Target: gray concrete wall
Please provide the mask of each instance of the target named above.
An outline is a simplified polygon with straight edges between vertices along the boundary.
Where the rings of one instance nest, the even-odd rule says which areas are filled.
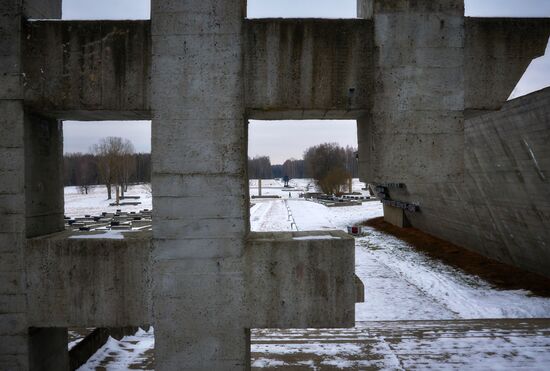
[[[249,365],[247,320],[243,263],[245,240],[249,228],[248,191],[246,172],[246,128],[245,123],[243,61],[245,1],[215,0],[193,0],[182,2],[152,0],[152,103],[153,119],[152,130],[154,218],[153,223],[154,250],[153,289],[155,331],[159,334],[155,344],[156,370],[163,370],[224,370],[245,369]],[[217,192],[221,184],[224,190]]]
[[[62,13],[62,0],[22,0],[23,6],[23,12],[25,17],[33,19],[61,19]]]
[[[364,19],[372,19],[374,15],[374,1],[376,0],[357,0],[357,18]]]
[[[26,252],[27,272],[27,293],[29,326],[38,327],[114,327],[137,326],[151,323],[151,238],[138,233],[128,233],[125,239],[118,240],[108,239],[72,239],[65,233],[28,240]]]
[[[356,118],[369,109],[372,92],[373,54],[373,22],[364,20],[274,19],[246,20],[246,104],[248,117],[260,119],[291,119]]]
[[[21,4],[16,0],[0,1],[0,370],[26,370],[28,366],[28,354],[25,285],[23,252],[25,241],[24,144],[24,116],[22,98],[20,60],[20,44]]]
[[[24,253],[26,233],[25,212],[26,208],[25,195],[25,114],[23,105],[22,56],[22,32],[21,27],[23,14],[28,16],[57,17],[60,1],[52,0],[43,1],[39,12],[31,9],[31,5],[39,5],[34,2],[27,2],[24,9],[22,0],[5,0],[0,3],[0,370],[27,370],[29,366],[29,347],[25,283],[25,274]]]
[[[355,251],[354,239],[342,232],[281,232],[277,233],[252,233],[249,238],[246,251],[246,265],[247,301],[252,310],[251,314],[253,326],[259,328],[310,328],[353,327],[355,323],[355,287],[354,283]],[[313,237],[326,239],[307,239]]]
[[[67,348],[68,342],[68,333],[67,328],[53,328],[29,328],[29,350],[30,354],[29,365],[29,369],[33,371],[69,371],[69,352]]]
[[[62,123],[54,119],[49,119],[35,114],[27,113],[25,117],[25,172],[26,234],[28,238],[64,230],[64,201],[63,168],[63,144]]]
[[[550,34],[550,19],[521,19],[499,18],[465,18],[465,108],[469,111],[499,110],[508,99],[517,84],[533,59],[544,55]]]
[[[358,141],[365,143],[370,154],[368,164],[360,169],[362,180],[369,182],[398,182],[433,183],[458,182],[463,179],[463,168],[464,134],[463,130],[464,90],[464,9],[462,0],[451,0],[435,3],[430,0],[390,0],[374,2],[375,50],[374,101],[372,119],[362,122],[370,127],[359,130],[366,136]]]
[[[506,103],[501,111],[480,116],[466,121],[466,169],[465,182],[460,184],[424,185],[407,184],[405,189],[391,189],[390,194],[392,199],[417,203],[420,207],[420,213],[406,213],[412,225],[434,235],[497,260],[548,276],[550,271],[550,190],[548,179],[550,172],[550,153],[547,148],[550,138],[550,88],[539,92]]]
[[[25,23],[24,64],[25,104],[33,110],[42,114],[59,119],[84,120],[133,120],[150,118],[150,68],[151,53],[149,21],[34,21]]]

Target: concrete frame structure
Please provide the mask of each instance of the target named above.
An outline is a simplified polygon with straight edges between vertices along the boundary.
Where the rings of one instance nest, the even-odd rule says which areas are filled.
[[[550,31],[548,20],[504,20],[464,19],[463,0],[416,0],[358,1],[359,20],[246,20],[245,0],[152,0],[152,21],[59,22],[43,20],[60,18],[60,0],[5,0],[0,8],[0,370],[65,369],[66,326],[131,326],[153,323],[156,333],[156,369],[161,370],[228,370],[249,368],[249,330],[254,327],[353,327],[353,240],[335,232],[320,240],[317,234],[250,234],[246,167],[247,119],[357,118],[362,179],[375,184],[406,183],[408,190],[437,190],[465,183],[465,118],[500,108],[530,61],[543,53]],[[62,129],[58,120],[144,119],[152,118],[154,228],[152,237],[144,235],[115,242],[107,240],[81,241],[68,239],[63,230],[63,198],[61,177]],[[417,221],[409,214],[408,220],[429,230],[429,211]],[[485,86],[498,86],[498,95]],[[405,196],[414,203],[416,192]],[[498,74],[488,69],[496,62]]]

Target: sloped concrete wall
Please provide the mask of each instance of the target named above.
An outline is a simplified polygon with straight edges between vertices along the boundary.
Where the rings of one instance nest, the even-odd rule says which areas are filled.
[[[407,184],[405,189],[390,190],[390,198],[419,204],[421,212],[417,213],[405,213],[413,226],[439,237],[497,260],[545,275],[550,277],[550,154],[548,145],[550,138],[550,88],[506,103],[501,111],[479,116],[466,121],[465,131],[466,137],[466,175],[464,184],[444,184],[435,186]]]

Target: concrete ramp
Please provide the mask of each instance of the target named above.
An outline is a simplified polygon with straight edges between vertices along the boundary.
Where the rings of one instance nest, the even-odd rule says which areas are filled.
[[[272,330],[254,330],[252,335],[252,369],[309,370],[364,370],[459,369],[463,370],[512,369],[516,368],[533,370],[544,369],[550,364],[550,319],[495,320],[412,321],[374,322],[360,322],[357,327],[350,329]]]

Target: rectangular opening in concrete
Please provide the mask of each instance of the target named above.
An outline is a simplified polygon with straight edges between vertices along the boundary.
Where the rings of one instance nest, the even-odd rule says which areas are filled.
[[[253,19],[264,18],[325,18],[329,19],[344,18],[357,18],[357,0],[272,0],[268,1],[262,0],[248,0],[247,5],[247,18]]]
[[[151,167],[151,121],[103,121],[93,122],[63,121],[63,164],[64,208],[66,220],[79,224],[98,224],[97,219],[103,216],[119,213],[136,220],[132,224],[140,224],[137,217],[145,217],[144,213],[150,213],[152,206]]]
[[[301,120],[267,121],[251,120],[249,124],[248,153],[248,168],[251,230],[256,232],[277,231],[303,231],[345,229],[345,220],[334,220],[332,207],[340,206],[349,206],[356,201],[359,206],[363,196],[367,196],[366,186],[358,180],[357,137],[357,122],[353,120]]]
[[[67,20],[141,20],[150,19],[151,0],[96,0],[92,1],[86,0],[63,0],[62,5],[62,19]]]
[[[103,270],[99,275],[107,280],[98,286],[121,289],[117,274],[132,276],[130,287],[122,289],[123,293],[138,287],[141,294],[147,290],[141,283],[147,280],[147,256],[150,246],[150,232],[152,224],[151,149],[151,121],[62,121],[62,127],[62,177],[64,208],[64,225],[66,230],[60,238],[65,238],[67,242],[57,242],[73,250],[72,256],[93,256],[88,262],[78,259],[62,265],[77,266],[84,276],[87,269],[97,273],[97,269]],[[154,369],[154,329],[143,322],[142,314],[125,319],[124,327],[110,327],[64,328],[68,338],[68,361],[72,370],[85,365],[86,369],[95,369],[99,367],[118,368]],[[135,272],[129,272],[115,262],[123,260],[132,266],[132,260],[141,267]],[[114,312],[121,311],[114,305],[115,297],[98,306],[111,308]],[[146,312],[147,298],[136,305],[136,313]],[[91,282],[82,295],[93,295],[96,289]],[[101,260],[90,251],[103,251]],[[106,244],[102,238],[113,242]]]

